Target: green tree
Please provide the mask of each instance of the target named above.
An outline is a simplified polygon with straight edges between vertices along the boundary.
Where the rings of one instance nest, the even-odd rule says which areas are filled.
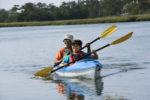
[[[130,1],[126,3],[124,7],[124,11],[132,15],[140,14],[149,13],[150,13],[150,0],[130,0]]]
[[[119,15],[122,13],[123,5],[122,0],[101,0],[100,7],[100,16],[103,16],[101,17],[106,16],[113,16],[116,15],[114,16]]]
[[[8,16],[8,11],[4,10],[5,9],[0,9],[0,22],[5,22],[7,20]]]

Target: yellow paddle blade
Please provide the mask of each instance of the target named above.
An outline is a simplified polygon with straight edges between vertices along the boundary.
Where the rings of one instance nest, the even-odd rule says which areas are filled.
[[[54,67],[48,67],[46,68],[45,68],[35,73],[34,76],[47,77],[49,74],[50,76],[50,74]]]
[[[110,35],[117,30],[117,26],[115,25],[113,25],[111,26],[104,31],[99,38],[104,38]]]
[[[131,32],[126,35],[116,40],[109,44],[112,45],[113,45],[123,42],[128,39],[132,36],[133,32]]]

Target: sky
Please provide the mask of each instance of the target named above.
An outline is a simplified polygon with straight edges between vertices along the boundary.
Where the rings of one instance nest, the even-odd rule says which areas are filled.
[[[39,2],[48,4],[53,3],[55,3],[53,4],[57,6],[61,5],[61,3],[65,1],[65,2],[74,1],[78,1],[76,0],[0,0],[0,9],[3,9],[8,10],[12,8],[14,4],[15,5],[21,5],[19,6],[23,5],[28,2],[37,3]]]

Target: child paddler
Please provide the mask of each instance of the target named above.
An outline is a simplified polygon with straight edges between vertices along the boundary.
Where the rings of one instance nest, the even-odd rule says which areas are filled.
[[[95,51],[96,50],[92,50],[91,54],[92,53],[93,54],[87,55],[89,52],[88,50],[88,53],[86,53],[82,51],[81,52],[82,45],[82,41],[80,40],[74,40],[72,43],[72,47],[73,53],[70,55],[66,56],[66,57],[59,66],[61,67],[62,66],[66,66],[74,64],[76,62],[78,62],[76,61],[80,59],[78,58],[87,59],[94,59],[94,60],[98,59],[98,55],[97,54]],[[87,45],[87,46],[90,50],[90,45],[88,44]],[[72,64],[69,64],[70,63]]]

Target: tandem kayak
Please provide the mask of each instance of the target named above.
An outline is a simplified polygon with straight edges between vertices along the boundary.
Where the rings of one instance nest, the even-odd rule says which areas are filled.
[[[55,74],[60,77],[64,77],[77,78],[87,78],[94,79],[100,77],[100,70],[101,72],[102,65],[101,63],[95,60],[89,59],[83,59],[85,60],[81,60],[70,66],[67,66],[61,69],[56,71]],[[58,67],[59,66],[55,67],[58,68]]]

